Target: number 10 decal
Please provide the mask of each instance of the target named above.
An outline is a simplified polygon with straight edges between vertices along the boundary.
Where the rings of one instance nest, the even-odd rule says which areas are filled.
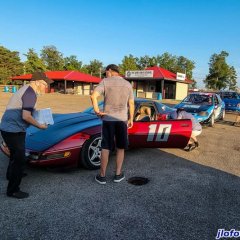
[[[155,134],[156,136],[155,141],[158,142],[163,141],[167,141],[170,134],[172,125],[170,124],[152,124],[150,125],[149,126],[149,131],[147,140],[148,142],[153,141],[154,141]],[[158,129],[158,131],[155,130],[157,130],[157,126],[159,126]]]

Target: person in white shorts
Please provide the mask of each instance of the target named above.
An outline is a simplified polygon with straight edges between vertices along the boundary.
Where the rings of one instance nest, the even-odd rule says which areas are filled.
[[[177,114],[177,119],[190,119],[192,122],[192,133],[188,143],[186,147],[185,148],[186,151],[190,151],[196,148],[197,147],[199,147],[199,143],[196,137],[200,135],[202,132],[202,127],[200,123],[194,118],[192,114],[185,111],[184,108],[178,108],[176,112]]]

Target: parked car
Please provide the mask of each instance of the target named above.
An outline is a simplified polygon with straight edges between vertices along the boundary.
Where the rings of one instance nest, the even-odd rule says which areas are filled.
[[[192,114],[200,123],[205,124],[209,124],[210,126],[214,126],[216,120],[223,120],[225,116],[225,104],[219,95],[215,93],[205,93],[199,92],[197,93],[192,93],[187,96],[183,101],[175,106],[175,108],[179,108],[179,107],[183,108],[188,112]]]
[[[77,166],[80,164],[89,169],[96,169],[100,167],[101,143],[101,130],[102,120],[96,116],[92,108],[89,108],[82,112],[65,114],[53,114],[54,121],[54,125],[49,126],[47,130],[41,130],[32,126],[28,128],[26,138],[26,154],[31,164],[42,166],[67,165],[72,166]],[[175,110],[160,103],[152,100],[135,99],[135,116],[136,118],[142,108],[149,108],[148,115],[148,119],[144,118],[138,120],[134,119],[133,127],[128,130],[129,136],[129,147],[132,148],[184,148],[187,144],[192,132],[192,125],[191,121],[187,119],[183,120],[173,120],[169,118],[170,114]],[[99,103],[101,110],[103,107],[103,103]]]
[[[221,97],[222,99],[225,103],[225,107],[226,111],[236,111],[240,112],[240,94],[236,92],[232,91],[222,91],[218,93]]]

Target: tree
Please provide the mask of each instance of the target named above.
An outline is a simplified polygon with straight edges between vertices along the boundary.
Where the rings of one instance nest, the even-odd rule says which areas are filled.
[[[41,51],[41,57],[44,63],[47,67],[47,70],[54,71],[60,70],[64,70],[64,61],[63,54],[57,50],[58,49],[54,46],[44,46],[42,50]]]
[[[131,54],[128,56],[124,56],[124,57],[121,64],[119,65],[120,71],[120,73],[124,76],[126,71],[130,70],[135,71],[133,70],[137,70],[141,69],[137,66],[137,58],[136,58],[132,55]]]
[[[192,61],[186,58],[187,57],[179,56],[180,57],[174,56],[172,55],[167,52],[166,52],[161,55],[159,55],[156,57],[158,65],[163,68],[175,73],[179,72],[184,73],[186,73],[186,77],[189,79],[192,79],[193,77],[193,69],[195,68],[195,64],[194,61]]]
[[[197,88],[197,81],[194,79],[190,79],[194,82],[190,84],[190,88],[194,88],[192,89]]]
[[[230,67],[229,72],[230,70],[228,81],[228,85],[227,83],[229,90],[236,90],[237,86],[237,74],[235,69],[232,65],[232,67]]]
[[[147,55],[144,56],[139,58],[137,62],[137,64],[139,68],[140,69],[144,69],[148,67],[156,66],[157,65],[157,61],[156,57],[150,57]]]
[[[82,67],[82,62],[77,60],[77,56],[73,55],[72,55],[68,57],[65,57],[64,60],[64,69],[67,70],[75,70],[80,71]]]
[[[226,63],[226,58],[230,55],[225,51],[223,51],[219,54],[213,54],[210,59],[209,66],[209,73],[204,81],[206,87],[218,90],[223,89],[224,89],[229,85],[229,81],[231,76],[233,73],[230,69],[232,68]]]
[[[101,72],[103,68],[103,63],[98,60],[94,59],[93,61],[90,61],[90,64],[85,66],[89,74],[91,74],[93,76],[101,77]]]
[[[167,52],[166,52],[161,55],[157,55],[156,59],[157,63],[157,65],[161,67],[170,71],[175,72],[176,67],[177,63],[177,57],[172,55]]]
[[[43,61],[34,50],[35,49],[30,48],[27,54],[23,54],[27,57],[27,59],[24,64],[25,70],[24,68],[24,72],[28,73],[32,73],[36,71],[46,71],[47,67],[44,65]]]
[[[4,84],[7,84],[10,80],[12,76],[14,76],[19,75],[23,73],[23,65],[20,60],[19,53],[20,52],[15,51],[11,51],[6,48],[2,46],[0,46],[0,82]]]
[[[177,65],[175,71],[176,72],[180,72],[185,73],[187,78],[190,79],[194,78],[193,77],[192,74],[193,76],[193,70],[195,67],[195,63],[192,61],[182,56],[179,56],[177,59]]]

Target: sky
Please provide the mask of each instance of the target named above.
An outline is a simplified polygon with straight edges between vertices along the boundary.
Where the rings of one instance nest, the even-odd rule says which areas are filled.
[[[195,68],[193,72],[193,77],[197,82],[197,87],[204,87],[203,80],[209,72],[209,60],[212,55],[225,51],[229,53],[227,63],[236,69],[238,76],[238,84],[240,88],[240,0],[164,0],[87,0],[11,0],[5,1],[1,0],[0,25],[0,45],[12,51],[18,51],[22,60],[26,60],[25,55],[31,47],[39,54],[43,46],[53,45],[66,57],[74,54],[84,65],[95,59],[101,61],[105,66],[111,63],[120,64],[124,57],[131,54],[135,57],[154,56],[160,55],[166,52],[176,56],[183,56],[195,62]]]

